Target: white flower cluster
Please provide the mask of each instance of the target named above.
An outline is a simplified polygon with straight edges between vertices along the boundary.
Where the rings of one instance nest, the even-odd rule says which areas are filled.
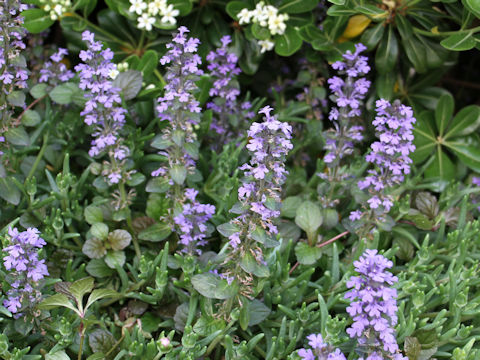
[[[109,77],[113,80],[117,77],[120,72],[128,71],[129,65],[127,62],[123,62],[121,63],[120,63],[111,69],[109,73]]]
[[[271,5],[267,5],[262,1],[257,4],[254,10],[249,10],[246,8],[242,9],[237,15],[239,20],[239,24],[244,24],[257,23],[262,27],[268,28],[269,31],[272,36],[285,34],[286,26],[286,21],[289,19],[288,14],[280,14],[277,8]],[[274,42],[271,39],[259,40],[258,43],[261,47],[261,53],[272,50],[274,46]]]
[[[179,14],[179,10],[174,9],[173,5],[167,3],[167,0],[153,0],[149,2],[148,0],[129,0],[131,5],[129,9],[130,12],[138,15],[137,20],[138,22],[137,27],[140,29],[144,29],[150,32],[157,16],[160,17],[160,22],[165,24],[174,25],[176,24],[176,18]]]
[[[71,0],[41,0],[41,4],[44,5],[43,10],[49,13],[51,20],[55,21],[56,20],[62,17],[63,14],[67,12],[72,5]]]

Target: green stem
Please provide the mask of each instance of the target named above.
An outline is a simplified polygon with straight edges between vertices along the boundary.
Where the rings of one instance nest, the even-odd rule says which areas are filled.
[[[166,83],[163,77],[159,71],[157,70],[159,69],[154,69],[154,74],[156,75],[160,82],[163,88],[166,84]]]
[[[46,149],[47,143],[48,145],[49,131],[47,131],[43,138],[43,142],[42,146],[28,175],[26,179],[26,181],[30,180],[31,178],[34,174],[43,156]]]
[[[129,209],[127,217],[127,224],[132,236],[132,240],[137,258],[138,258],[139,261],[141,257],[141,251],[139,246],[138,241],[135,235],[135,231],[133,226],[130,209]],[[122,180],[119,183],[119,187],[122,203],[122,204],[126,203],[126,194],[125,185]]]
[[[83,345],[84,344],[85,332],[86,329],[85,329],[83,321],[82,320],[81,327],[82,327],[80,340],[78,356],[77,359],[80,360],[82,359]]]

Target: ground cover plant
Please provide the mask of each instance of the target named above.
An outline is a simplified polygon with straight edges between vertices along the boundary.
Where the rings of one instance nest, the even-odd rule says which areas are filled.
[[[480,67],[480,2],[476,0],[280,0],[276,1],[176,0],[3,0],[0,4],[0,240],[0,358],[9,360],[234,359],[301,360],[350,359],[480,360]]]

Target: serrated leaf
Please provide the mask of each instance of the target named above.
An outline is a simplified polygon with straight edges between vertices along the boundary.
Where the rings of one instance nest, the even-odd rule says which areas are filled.
[[[136,97],[136,95],[140,92],[142,85],[143,79],[142,72],[135,70],[128,70],[117,75],[113,82],[113,86],[121,89],[123,96],[125,100],[130,100]]]
[[[127,247],[130,243],[132,238],[131,234],[128,231],[120,229],[117,229],[112,232],[109,233],[108,236],[107,240],[110,244],[112,249],[115,250],[122,250]]]

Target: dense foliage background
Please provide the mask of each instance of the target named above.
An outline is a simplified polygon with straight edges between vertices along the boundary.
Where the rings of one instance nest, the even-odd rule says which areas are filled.
[[[229,359],[309,359],[305,349],[313,347],[319,360],[338,348],[349,359],[399,359],[402,354],[411,360],[443,359],[480,360],[480,229],[478,203],[480,199],[480,4],[479,0],[280,0],[276,1],[172,0],[4,0],[0,6],[0,113],[1,117],[0,214],[2,247],[0,325],[0,358],[5,359]],[[346,331],[352,327],[348,280],[359,272],[358,259],[366,249],[375,249],[391,262],[381,268],[399,278],[387,285],[397,289],[397,318],[381,314],[393,328],[399,352],[378,350],[376,328],[362,332],[366,345]],[[321,334],[326,346],[315,348],[309,334]],[[397,136],[400,140],[382,155],[378,148]],[[389,161],[401,161],[402,170],[396,173]]]

